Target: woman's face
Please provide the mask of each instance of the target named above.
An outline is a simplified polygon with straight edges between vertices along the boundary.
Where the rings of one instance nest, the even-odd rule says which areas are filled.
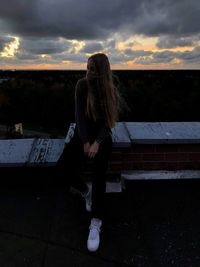
[[[87,65],[87,74],[95,75],[96,73],[94,62],[92,60],[88,60]]]

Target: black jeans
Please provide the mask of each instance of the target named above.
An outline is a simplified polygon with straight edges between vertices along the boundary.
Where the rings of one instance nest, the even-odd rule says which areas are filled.
[[[67,185],[72,186],[82,192],[86,192],[87,186],[81,176],[81,172],[83,169],[83,164],[85,164],[87,160],[91,161],[92,171],[92,207],[91,216],[93,217],[102,219],[104,216],[105,195],[106,189],[106,173],[108,168],[108,164],[111,157],[112,149],[112,137],[110,136],[107,137],[100,143],[98,151],[94,158],[89,158],[84,152],[83,144],[77,133],[75,132],[69,143],[66,144],[64,149],[57,163],[57,166],[64,179],[67,179]],[[92,145],[94,138],[90,142]]]

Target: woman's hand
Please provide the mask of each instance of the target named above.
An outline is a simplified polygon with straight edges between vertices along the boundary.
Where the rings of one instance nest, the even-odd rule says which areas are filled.
[[[84,143],[84,151],[85,155],[89,155],[88,154],[90,147],[90,143],[88,142],[86,143]]]
[[[99,149],[99,143],[95,141],[90,147],[88,153],[88,157],[92,158],[95,157],[95,156],[97,153]]]

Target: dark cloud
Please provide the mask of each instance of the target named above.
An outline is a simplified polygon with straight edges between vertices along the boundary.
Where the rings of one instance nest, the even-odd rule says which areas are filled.
[[[157,63],[169,63],[175,58],[176,54],[177,53],[169,51],[166,51],[162,52],[155,52],[150,54],[149,57],[138,57],[135,61],[134,59],[134,63],[143,64],[145,65]]]
[[[200,61],[200,46],[199,46],[195,48],[191,51],[185,51],[184,53],[180,53],[180,56],[179,57],[184,60],[185,63],[199,63]]]
[[[190,64],[199,63],[200,61],[200,47],[197,47],[190,51],[176,52],[170,51],[166,51],[168,50],[161,52],[151,52],[150,56],[146,58],[142,57],[140,57],[133,61],[136,63],[143,64],[162,63],[169,63],[173,61],[175,59],[180,59],[185,64]]]
[[[126,4],[120,0],[115,0],[115,3],[104,0],[98,0],[94,1],[88,0],[83,1],[79,0],[54,0],[50,1],[44,0],[36,0],[32,1],[20,0],[8,0],[0,3],[0,17],[5,20],[7,25],[9,25],[11,31],[20,36],[35,36],[39,37],[44,36],[62,36],[71,39],[92,39],[103,38],[109,35],[114,30],[118,29],[120,25],[124,20],[124,16],[128,15],[128,9],[126,5],[132,3],[132,1],[128,0]]]
[[[128,0],[115,0],[113,1],[101,0],[11,0],[0,1],[0,51],[4,48],[7,43],[11,42],[13,38],[7,36],[16,36],[20,37],[20,44],[19,49],[16,55],[16,62],[25,61],[35,63],[44,60],[51,62],[59,63],[59,61],[66,60],[82,63],[86,62],[87,58],[83,53],[93,53],[99,51],[107,53],[110,59],[113,64],[131,60],[145,64],[165,62],[170,62],[175,58],[179,58],[188,63],[193,62],[199,63],[200,17],[200,1],[196,0],[142,0],[138,1]],[[128,42],[128,38],[136,34],[149,37],[158,36],[157,48],[167,49],[182,46],[197,46],[193,51],[179,52],[165,51],[152,53],[151,51],[136,50],[128,49],[137,44],[132,40]],[[68,40],[84,40],[87,44],[77,53],[74,44]],[[123,52],[116,49],[116,35],[119,41],[127,41],[126,48]],[[48,59],[41,59],[40,54],[48,54],[52,57]]]
[[[11,31],[20,36],[62,36],[69,39],[98,39],[105,38],[113,33],[123,29],[128,34],[132,33],[143,34],[149,36],[155,36],[163,34],[190,34],[199,33],[200,29],[200,21],[199,17],[200,7],[200,2],[196,0],[165,0],[154,0],[150,1],[146,0],[137,1],[129,0],[117,0],[113,1],[101,0],[35,0],[8,0],[0,2],[0,17],[4,20]]]
[[[120,54],[122,55],[111,55],[109,56],[109,60],[111,64],[123,64],[125,59],[124,55]]]
[[[151,53],[150,51],[138,50],[125,49],[124,52],[125,55],[134,57],[145,56],[150,55]]]
[[[177,37],[177,38],[173,36],[161,36],[159,39],[157,44],[156,44],[158,48],[171,48],[185,46],[191,46],[195,44],[197,38],[196,36],[188,37]]]
[[[47,38],[22,38],[20,44],[20,49],[21,51],[25,51],[31,54],[47,54],[60,53],[62,52],[70,49],[72,45],[70,42],[62,38],[49,39]]]
[[[86,43],[84,47],[80,50],[80,52],[87,53],[92,53],[97,52],[103,50],[103,47],[101,43],[95,42],[91,42],[93,43]]]
[[[190,0],[192,1],[184,0],[175,0],[177,1],[169,0],[164,1],[162,0],[153,0],[149,1],[147,0],[142,2],[140,10],[140,15],[137,19],[135,24],[133,24],[133,31],[149,36],[157,36],[165,34],[174,35],[178,36],[183,34],[188,35],[200,32],[200,19],[199,15],[200,7],[200,2],[196,0]]]
[[[39,58],[39,56],[37,55],[30,54],[26,52],[24,52],[18,51],[16,55],[16,59],[19,60],[25,61],[26,60],[34,60]]]
[[[89,57],[85,55],[80,53],[75,54],[71,53],[64,53],[60,54],[56,54],[52,55],[52,58],[53,60],[58,62],[63,61],[72,61],[76,63],[86,63],[88,58]]]

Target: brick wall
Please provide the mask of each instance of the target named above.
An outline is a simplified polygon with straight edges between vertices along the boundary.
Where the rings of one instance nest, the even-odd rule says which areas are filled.
[[[159,170],[164,169],[168,170],[191,169],[200,169],[200,144],[132,144],[131,148],[114,148],[112,154],[111,160],[109,164],[109,172],[120,172],[126,170]]]

